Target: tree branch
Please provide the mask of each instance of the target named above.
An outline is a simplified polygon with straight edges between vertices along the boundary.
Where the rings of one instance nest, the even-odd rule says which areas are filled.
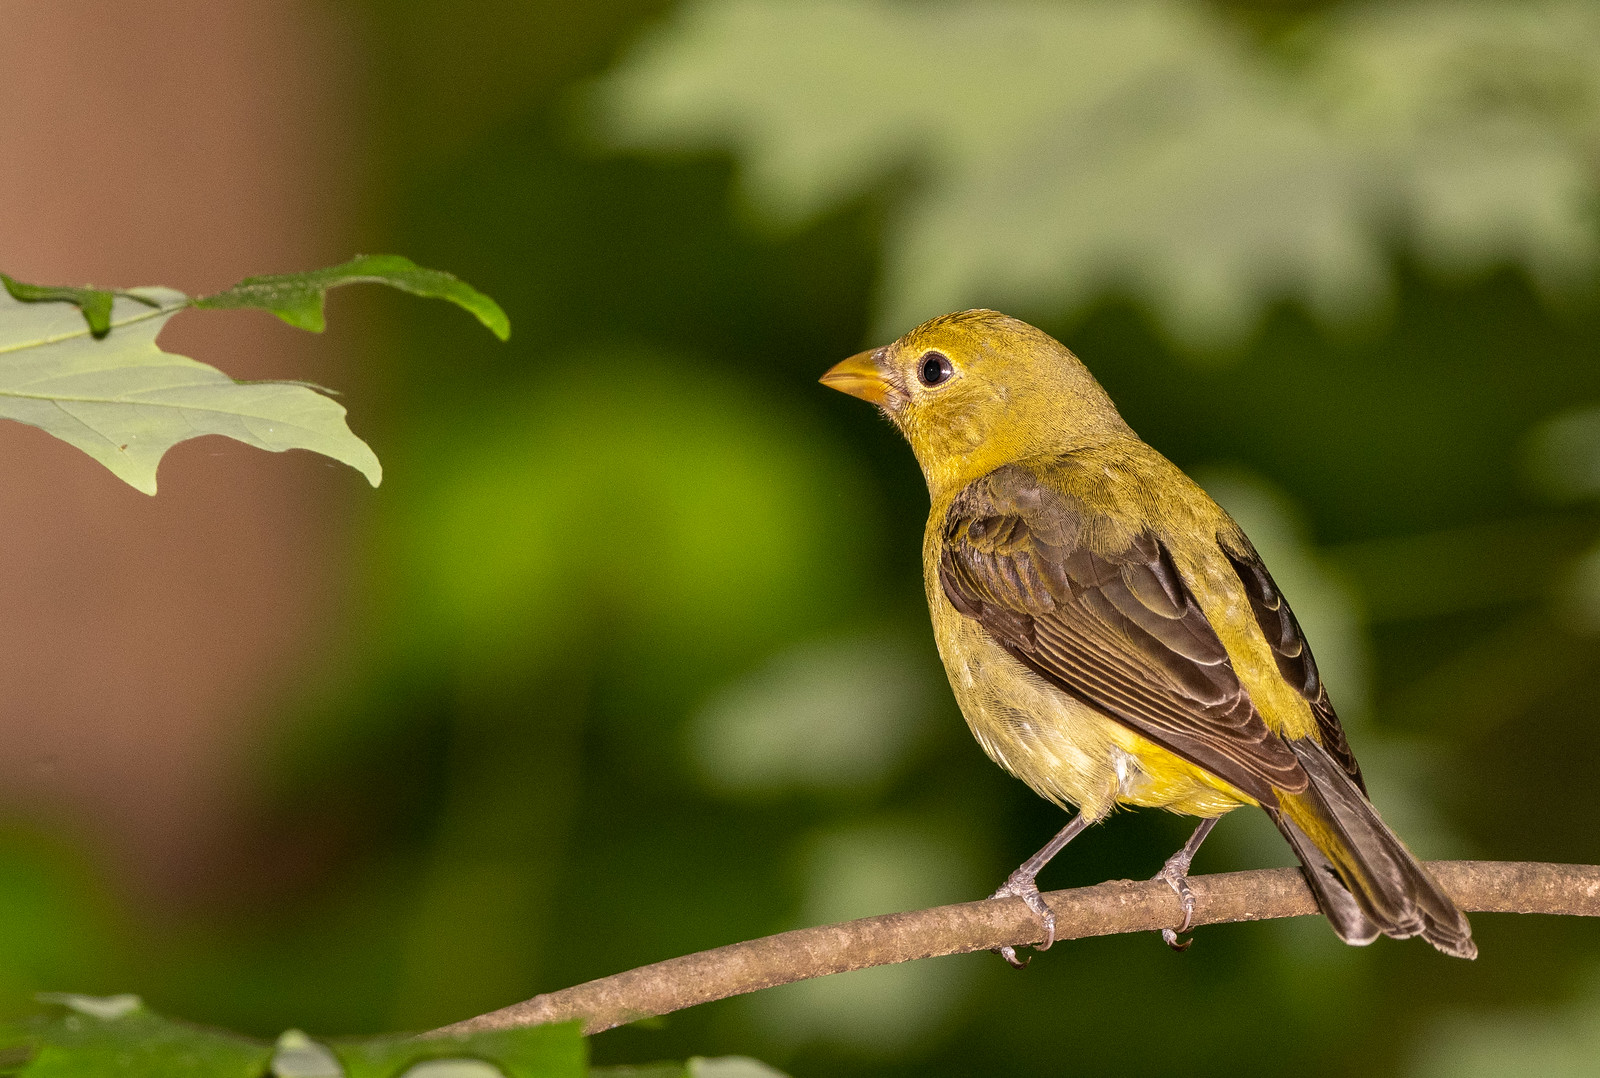
[[[1018,898],[959,904],[792,931],[664,961],[547,994],[433,1031],[438,1034],[509,1028],[582,1019],[585,1033],[595,1033],[643,1018],[783,984],[841,972],[935,956],[1030,944],[1041,940],[1039,922]],[[1600,916],[1600,866],[1512,862],[1439,861],[1428,864],[1439,883],[1465,911]],[[1157,930],[1182,922],[1178,899],[1165,881],[1122,881],[1045,894],[1057,918],[1057,940]],[[1318,911],[1299,869],[1283,868],[1190,877],[1195,900],[1193,926],[1309,915]]]

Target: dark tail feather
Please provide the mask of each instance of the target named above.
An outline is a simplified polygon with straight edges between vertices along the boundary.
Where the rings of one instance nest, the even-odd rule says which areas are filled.
[[[1290,743],[1311,781],[1306,792],[1280,795],[1280,808],[1268,812],[1302,861],[1309,884],[1337,934],[1349,944],[1365,945],[1381,934],[1401,939],[1420,935],[1443,953],[1462,958],[1475,958],[1477,952],[1466,917],[1381,819],[1351,778],[1315,741],[1305,740]]]
[[[1298,827],[1279,811],[1269,810],[1274,822],[1288,840],[1304,867],[1304,873],[1320,908],[1331,923],[1337,935],[1346,943],[1363,946],[1372,943],[1381,933],[1379,927],[1365,914],[1353,894],[1343,883],[1336,868]]]

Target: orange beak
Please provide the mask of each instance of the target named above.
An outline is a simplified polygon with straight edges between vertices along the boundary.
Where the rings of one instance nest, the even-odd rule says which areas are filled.
[[[883,376],[881,362],[885,350],[881,348],[859,353],[833,366],[820,379],[821,384],[864,400],[880,407],[886,407],[890,399],[891,387]]]

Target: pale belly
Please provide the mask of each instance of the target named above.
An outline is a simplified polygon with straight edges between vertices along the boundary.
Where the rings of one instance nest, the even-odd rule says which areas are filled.
[[[936,639],[956,698],[974,735],[991,759],[1044,797],[1065,807],[1074,807],[1093,820],[1104,817],[1118,804],[1161,808],[1197,816],[1216,816],[1253,800],[1224,781],[1191,764],[1069,696],[1031,672],[1004,651],[980,626],[960,614],[939,594],[930,595]]]

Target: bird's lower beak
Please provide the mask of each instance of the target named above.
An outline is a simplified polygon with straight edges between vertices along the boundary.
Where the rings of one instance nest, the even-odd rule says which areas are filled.
[[[885,378],[882,367],[885,349],[880,348],[859,353],[833,366],[821,377],[820,382],[829,387],[867,401],[881,407],[886,407],[890,401],[891,387]]]

